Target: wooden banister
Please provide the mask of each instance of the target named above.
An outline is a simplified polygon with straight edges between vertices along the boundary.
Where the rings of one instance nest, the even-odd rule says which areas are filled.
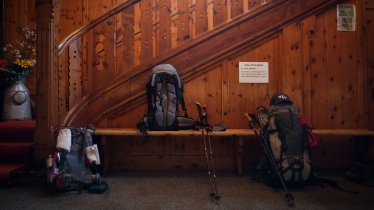
[[[101,16],[93,21],[79,28],[62,40],[58,46],[57,51],[58,54],[61,54],[63,50],[78,38],[82,36],[90,30],[110,17],[117,14],[122,11],[126,9],[132,5],[139,2],[141,0],[129,0],[127,1],[122,3],[113,8],[106,13]]]
[[[150,68],[160,63],[172,63],[177,69],[181,70],[180,74],[182,78],[199,76],[201,72],[205,71],[214,64],[225,58],[239,53],[246,49],[257,45],[280,31],[283,26],[297,19],[300,19],[316,12],[322,11],[336,4],[337,0],[320,1],[318,0],[309,2],[306,6],[301,1],[293,1],[277,0],[269,3],[264,7],[252,13],[244,15],[201,37],[194,40],[162,57],[155,59],[151,62],[134,68],[131,72],[137,72],[128,77],[120,77],[104,88],[90,94],[84,98],[70,110],[64,121],[63,125],[72,125],[76,126],[81,124],[92,123],[96,123],[106,117],[116,114],[122,113],[140,102],[144,102],[145,96],[145,91],[140,87],[145,87],[146,79]],[[117,89],[126,89],[133,81],[140,82],[128,93],[122,93],[116,98],[121,99],[104,104],[101,110],[92,109],[89,113],[87,106],[95,107],[95,103],[107,98],[114,92],[118,93]],[[200,49],[207,49],[215,45],[216,50],[214,55],[208,55]],[[234,31],[237,39],[232,39]],[[221,45],[217,45],[217,43],[226,43]],[[82,122],[83,119],[88,122]]]
[[[171,51],[166,55],[153,59],[151,63],[147,63],[133,68],[132,72],[136,72],[128,77],[120,77],[111,82],[109,85],[95,92],[91,92],[88,96],[85,97],[69,111],[63,122],[64,125],[78,125],[77,121],[79,117],[77,113],[83,113],[87,105],[91,104],[120,86],[143,75],[147,72],[149,72],[152,67],[158,64],[165,63],[169,63],[172,58],[184,53],[214,37],[237,26],[238,23],[242,23],[261,14],[265,13],[275,7],[285,2],[287,0],[273,0],[265,6],[258,7],[251,12],[237,17],[215,29],[204,34],[176,49]],[[114,112],[118,112],[119,108],[126,106],[127,108],[130,103],[144,101],[145,99],[145,92],[137,92],[119,103],[115,103],[115,105],[111,106],[99,113],[95,114],[95,119],[91,119],[91,122],[99,120],[104,116],[109,115]],[[180,74],[184,81],[186,82],[184,75],[188,75],[191,72],[195,72],[200,69],[195,65],[191,68],[183,67],[187,72]],[[260,37],[268,37],[263,33],[259,33],[257,38]],[[243,42],[235,44],[235,46],[245,46]],[[255,37],[249,37],[252,41]],[[195,77],[200,75],[195,74]],[[229,33],[231,37],[233,35]]]

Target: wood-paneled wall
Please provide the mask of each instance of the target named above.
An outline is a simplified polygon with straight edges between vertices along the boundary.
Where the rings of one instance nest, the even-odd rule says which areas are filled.
[[[239,15],[254,9],[269,1],[266,0],[258,1],[201,1],[191,0],[175,1],[145,0],[135,4],[121,13],[110,18],[97,26],[83,37],[81,45],[84,50],[80,62],[82,66],[79,80],[70,81],[70,83],[79,85],[62,88],[65,92],[61,96],[62,104],[68,104],[60,108],[60,116],[64,116],[79,100],[90,92],[100,90],[119,77],[130,77],[143,69],[133,67],[152,65],[154,59],[167,56],[170,51],[181,47],[190,41],[234,18]],[[89,23],[116,5],[126,1],[115,0],[107,0],[98,2],[92,1],[61,1],[61,15],[60,24],[61,30],[59,36],[61,40],[81,26]],[[59,77],[65,80],[71,80],[71,75],[64,72]],[[69,61],[65,60],[65,65],[69,67]]]
[[[365,28],[365,38],[364,43],[366,47],[365,46],[366,59],[364,59],[365,68],[366,70],[368,79],[367,80],[367,105],[368,109],[369,127],[370,129],[374,129],[374,125],[373,121],[374,117],[374,112],[372,111],[374,106],[374,46],[374,41],[371,37],[374,32],[374,2],[372,1],[367,0],[365,3],[366,11],[365,9],[366,14],[363,21],[366,27]]]
[[[190,116],[198,118],[194,102],[199,101],[207,104],[211,123],[223,122],[230,128],[247,128],[242,112],[254,112],[257,105],[268,105],[270,97],[278,91],[283,91],[290,95],[300,109],[301,113],[311,120],[315,128],[374,128],[373,122],[374,114],[370,111],[374,106],[374,75],[373,71],[374,55],[374,44],[370,37],[373,32],[373,4],[368,0],[345,0],[341,2],[355,4],[357,13],[356,32],[338,32],[336,28],[336,8],[334,7],[289,23],[271,36],[267,37],[256,44],[224,58],[205,68],[201,75],[185,83],[185,98]],[[87,34],[67,51],[63,52],[60,62],[61,69],[73,68],[69,71],[58,71],[59,85],[59,122],[61,122],[71,108],[90,93],[104,89],[119,78],[129,78],[170,54],[189,45],[213,30],[218,29],[230,21],[239,20],[242,15],[273,1],[255,0],[224,1],[218,0],[189,0],[175,1],[143,0],[100,24]],[[157,139],[147,146],[137,139],[120,142],[125,139],[119,138],[115,143],[114,160],[118,169],[144,169],[144,163],[158,156],[163,169],[172,168],[179,164],[183,168],[193,168],[201,153],[199,141],[184,139]],[[79,1],[66,0],[58,2],[61,15],[58,23],[60,40],[78,28],[89,23],[116,5],[126,1],[114,0],[93,1],[85,0]],[[353,154],[351,138],[339,139],[322,139],[324,147],[318,153],[327,166],[342,166],[348,164],[354,155],[345,156],[344,153]],[[260,61],[269,62],[269,84],[242,84],[238,82],[238,63],[243,61]],[[112,127],[134,127],[146,111],[145,101],[129,111],[111,114],[100,120],[96,125]],[[219,166],[223,169],[229,169],[233,160],[230,141],[221,138],[217,151]],[[138,90],[136,76],[126,88],[117,90],[118,95],[127,90],[129,98],[137,93],[130,90]],[[247,163],[258,148],[253,140],[248,140],[245,146],[251,154],[246,153]],[[342,147],[338,156],[346,159],[334,158],[337,143]],[[112,95],[102,100],[101,104],[106,103],[117,96],[114,91]],[[101,112],[100,107],[88,107],[88,111]],[[214,45],[209,49],[200,49],[207,51],[215,51]],[[190,154],[191,158],[182,158],[185,153]],[[280,20],[273,19],[275,25]],[[231,40],[236,40],[234,32]],[[219,46],[224,43],[212,43]],[[63,57],[70,51],[69,57]],[[80,60],[74,59],[78,56]],[[79,55],[75,53],[81,51]]]
[[[337,32],[336,27],[336,7],[332,8],[323,13],[311,16],[296,22],[291,23],[271,39],[253,49],[249,49],[238,55],[229,57],[218,63],[206,73],[199,77],[186,83],[185,94],[188,109],[192,116],[196,117],[194,101],[206,102],[212,112],[211,116],[214,121],[223,121],[231,128],[246,128],[246,123],[241,114],[246,111],[253,112],[258,105],[268,105],[270,97],[276,92],[283,91],[290,95],[301,111],[317,128],[368,128],[370,124],[368,115],[367,75],[370,71],[365,67],[366,54],[364,26],[364,3],[360,1],[351,1],[347,3],[355,3],[357,12],[357,30],[353,32]],[[269,62],[269,84],[239,84],[238,63],[244,61],[258,61]],[[111,121],[115,127],[133,127],[144,111],[145,105],[142,111],[134,116],[130,113]]]
[[[4,44],[4,46],[9,43],[14,45],[18,39],[22,37],[21,30],[26,27],[31,28],[29,29],[36,30],[35,7],[35,0],[3,0],[3,32],[2,30],[3,36],[3,40],[1,40]],[[27,78],[26,84],[30,92],[30,95],[33,100],[35,100],[36,88],[36,72],[35,74],[36,68],[32,74]]]
[[[276,92],[283,91],[290,95],[304,116],[311,120],[313,126],[317,128],[367,128],[372,126],[369,110],[373,108],[372,103],[368,101],[367,82],[372,85],[365,75],[372,75],[370,68],[365,66],[366,52],[366,46],[370,48],[374,46],[365,44],[364,17],[364,4],[360,1],[348,3],[355,3],[357,11],[357,30],[353,32],[337,32],[336,27],[336,7],[332,8],[323,13],[311,16],[288,25],[276,36],[253,49],[249,49],[241,54],[227,58],[217,64],[206,73],[188,82],[185,86],[185,93],[187,108],[193,117],[197,119],[194,102],[199,101],[206,103],[211,122],[223,122],[230,128],[247,128],[246,119],[242,116],[243,112],[254,112],[258,105],[268,105],[270,97]],[[169,137],[167,141],[158,137],[150,144],[163,145],[163,149],[157,150],[157,154],[139,151],[142,146],[148,147],[139,139],[126,139],[121,145],[118,137],[115,146],[115,151],[131,151],[124,154],[120,152],[115,152],[114,169],[121,170],[166,169],[172,169],[177,166],[181,169],[192,169],[196,167],[203,167],[203,157],[197,154],[202,154],[200,142],[193,139],[179,141]],[[314,151],[314,159],[319,166],[328,168],[345,167],[357,157],[356,150],[356,145],[353,137],[320,137],[321,147]],[[238,63],[243,61],[258,61],[269,62],[269,84],[239,84]],[[111,120],[108,124],[113,127],[134,127],[134,123],[138,122],[146,110],[146,106],[141,106],[122,116]],[[226,139],[216,143],[227,149],[217,148],[218,167],[229,171],[233,156],[226,147],[231,147],[230,140]],[[248,139],[245,144],[245,161],[246,167],[253,166],[253,162],[260,148],[254,139]],[[165,151],[181,151],[180,144],[190,144],[184,148],[184,152],[194,154],[193,158],[188,155],[184,160],[178,159],[179,154],[171,154]],[[152,158],[164,160],[162,167],[154,167],[143,159],[143,155],[150,155],[147,160]],[[147,164],[138,167],[137,164]],[[170,157],[173,161],[169,162]]]

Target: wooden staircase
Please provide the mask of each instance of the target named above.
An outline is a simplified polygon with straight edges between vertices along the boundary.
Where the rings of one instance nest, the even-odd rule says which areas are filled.
[[[336,5],[337,0],[315,0],[306,2],[294,0],[273,0],[264,5],[222,24],[207,32],[187,41],[179,47],[168,51],[165,55],[161,55],[155,58],[149,59],[137,66],[131,68],[128,74],[120,76],[106,83],[104,81],[101,88],[91,87],[90,91],[85,95],[79,93],[80,97],[75,102],[69,101],[64,102],[66,96],[56,103],[61,105],[60,110],[65,110],[66,113],[61,112],[60,116],[64,126],[84,126],[90,123],[95,124],[99,124],[107,119],[114,119],[138,107],[146,102],[146,95],[144,89],[152,67],[158,64],[166,63],[171,64],[175,67],[185,83],[209,71],[223,60],[229,58],[234,57],[267,41],[278,35],[286,25]],[[93,22],[77,30],[66,38],[59,44],[58,51],[60,54],[70,44],[104,20],[117,11],[113,9],[105,15]],[[95,81],[99,81],[103,80],[104,76],[96,72],[89,78]],[[58,90],[69,90],[76,87],[62,87]],[[76,104],[66,109],[66,104]],[[65,95],[74,95],[74,93],[70,92]],[[74,83],[66,82],[67,86]],[[63,57],[61,60],[68,59]],[[112,75],[106,77],[112,77]]]
[[[36,120],[31,120],[29,121],[12,121],[0,122],[0,186],[9,186],[12,184],[11,173],[18,169],[22,168],[31,162],[32,156],[32,151],[34,143],[34,133],[36,126]]]

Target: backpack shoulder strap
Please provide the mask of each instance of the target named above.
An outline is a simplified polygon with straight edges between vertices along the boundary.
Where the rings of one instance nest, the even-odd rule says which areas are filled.
[[[296,108],[293,106],[283,106],[271,105],[269,109],[270,113],[273,115],[275,115],[281,113],[289,112],[294,113],[296,112]]]
[[[181,105],[182,109],[184,112],[184,116],[187,117],[188,117],[188,115],[184,99],[184,88],[183,83],[179,78],[179,76],[177,76],[177,77],[179,81],[180,86],[177,89],[177,97]]]
[[[156,84],[156,80],[158,76],[158,73],[152,73],[149,81],[146,86],[146,90],[148,105],[148,115],[152,115],[153,112],[154,114],[156,107],[157,109],[156,103],[157,91]]]
[[[291,117],[292,128],[293,127],[294,127],[295,119],[298,118],[298,110],[294,105],[290,105],[282,106],[273,105],[271,106],[270,107],[270,112],[273,116],[279,114],[285,113],[289,113]]]
[[[176,71],[172,71],[171,73],[173,76],[171,77],[174,77],[174,85],[176,88],[176,93],[177,99],[181,105],[182,110],[183,110],[185,118],[186,117],[188,117],[188,115],[184,99],[184,85],[182,80]]]
[[[282,112],[288,112],[288,110],[282,108],[282,107],[274,105],[273,105],[269,107],[269,123],[268,132],[271,133],[275,132],[277,131],[276,122],[275,124],[275,119],[276,115]]]

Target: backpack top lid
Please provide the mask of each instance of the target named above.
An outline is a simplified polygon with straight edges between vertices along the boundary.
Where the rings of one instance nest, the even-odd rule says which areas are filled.
[[[152,72],[153,74],[156,73],[160,73],[164,72],[166,73],[178,75],[177,71],[176,71],[175,67],[170,64],[161,64],[157,65],[152,68]]]
[[[178,86],[179,88],[182,87],[182,83],[181,79],[180,79],[176,69],[175,68],[175,67],[170,64],[161,64],[154,66],[152,69],[151,84],[154,85],[155,83],[155,79],[154,75],[162,73],[166,73],[172,75],[176,75],[177,80],[178,82]]]
[[[289,105],[293,104],[292,100],[290,98],[287,94],[283,93],[277,93],[273,95],[270,101],[270,105]]]

